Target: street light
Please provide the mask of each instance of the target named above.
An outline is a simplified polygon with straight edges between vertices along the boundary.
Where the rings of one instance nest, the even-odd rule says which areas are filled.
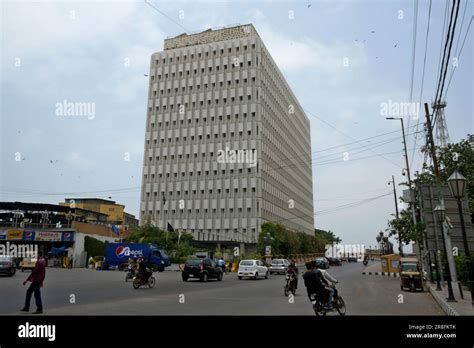
[[[447,180],[450,190],[454,198],[456,198],[460,217],[461,227],[463,237],[463,241],[465,252],[465,260],[468,272],[469,277],[469,281],[471,293],[471,298],[472,306],[474,306],[474,270],[472,266],[472,261],[467,240],[466,230],[465,225],[463,212],[461,200],[464,197],[466,188],[467,181],[465,177],[456,170]]]
[[[444,265],[447,278],[448,288],[448,296],[449,296],[447,300],[449,302],[456,302],[453,291],[451,281],[451,275],[447,259],[447,252],[445,239],[444,232],[444,226],[443,226],[445,218],[445,211],[444,204],[437,204],[434,210],[435,215],[441,226],[441,230],[443,246],[445,256],[445,260]]]

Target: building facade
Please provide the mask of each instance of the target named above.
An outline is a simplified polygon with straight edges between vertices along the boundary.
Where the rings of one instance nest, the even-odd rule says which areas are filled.
[[[280,222],[292,230],[313,234],[314,227],[310,127],[309,121],[255,29],[251,24],[188,35],[184,34],[165,40],[164,51],[152,54],[150,65],[148,102],[140,214],[141,222],[147,215],[158,227],[166,229],[169,222],[174,228],[191,232],[197,240],[230,240],[252,242],[257,240],[261,224],[266,221]]]
[[[131,228],[138,226],[138,221],[135,216],[124,211],[125,207],[124,205],[118,204],[115,201],[98,198],[66,198],[64,202],[60,202],[59,205],[96,212],[106,216],[105,222],[119,225],[124,224]],[[95,221],[95,217],[91,217],[91,221]]]

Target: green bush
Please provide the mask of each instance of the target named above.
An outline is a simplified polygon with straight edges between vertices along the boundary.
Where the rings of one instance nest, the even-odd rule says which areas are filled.
[[[259,251],[263,252],[266,245],[271,245],[271,251],[273,256],[286,257],[297,254],[320,253],[324,253],[326,245],[342,241],[339,238],[335,237],[333,233],[320,230],[315,230],[315,234],[311,235],[301,232],[295,232],[288,229],[281,224],[269,222],[262,223],[262,231],[259,236],[257,247]],[[273,238],[271,242],[265,240],[268,233]]]
[[[463,252],[459,252],[458,256],[455,256],[455,262],[458,280],[464,285],[468,286],[469,288],[469,284],[468,280],[469,280],[468,272],[465,260],[465,255]],[[474,257],[471,256],[472,262],[474,265]]]
[[[108,243],[107,242],[103,242],[94,238],[89,236],[85,236],[84,247],[85,251],[87,252],[88,258],[93,257],[100,256],[104,257],[105,255],[106,247]]]

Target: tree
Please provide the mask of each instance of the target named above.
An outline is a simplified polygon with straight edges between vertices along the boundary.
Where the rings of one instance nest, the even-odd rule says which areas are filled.
[[[158,245],[176,257],[184,257],[190,255],[195,251],[190,243],[193,238],[191,234],[185,233],[181,233],[180,239],[178,232],[170,232],[162,230],[148,222],[146,222],[141,226],[136,228],[131,231],[126,239],[127,242],[134,243],[149,243]],[[178,243],[178,237],[179,239],[179,246]]]
[[[450,144],[444,148],[437,147],[436,151],[440,169],[440,177],[442,182],[446,183],[450,175],[457,169],[467,180],[467,186],[466,190],[468,198],[471,215],[471,219],[474,223],[474,135],[468,134],[466,139],[462,139],[459,143]],[[424,168],[427,171],[419,175],[415,181],[425,184],[431,184],[436,182],[436,178],[434,174],[434,169],[433,165],[425,165]]]
[[[423,239],[424,223],[418,222],[414,225],[412,217],[411,208],[403,210],[399,213],[399,217],[388,221],[389,233],[389,237],[396,236],[400,241],[402,243],[408,244],[412,241],[419,243],[421,243]]]
[[[285,255],[285,256],[297,254],[320,253],[324,252],[326,244],[338,243],[342,240],[335,236],[332,231],[315,230],[315,236],[300,232],[294,232],[288,229],[283,225],[277,223],[265,222],[261,227],[261,232],[258,239],[257,245],[257,249],[259,252],[264,250],[265,246],[269,245],[271,246],[273,255]]]
[[[315,229],[315,234],[316,236],[319,235],[330,244],[337,244],[341,242],[343,240],[336,236],[335,236],[333,232],[329,230],[328,231],[317,229]]]

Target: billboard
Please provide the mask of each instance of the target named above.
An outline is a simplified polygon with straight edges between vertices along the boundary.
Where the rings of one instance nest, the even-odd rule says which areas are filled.
[[[61,241],[62,233],[60,232],[36,232],[36,236],[35,240],[38,241]]]
[[[25,230],[23,234],[23,240],[28,241],[34,241],[35,239],[35,233],[36,232],[32,231]]]
[[[62,232],[62,237],[61,241],[70,242],[74,241],[74,233],[72,232]]]
[[[7,235],[7,231],[5,230],[0,230],[0,240],[6,240]]]
[[[7,239],[10,240],[22,240],[23,236],[23,230],[17,230],[11,229],[7,231]]]

